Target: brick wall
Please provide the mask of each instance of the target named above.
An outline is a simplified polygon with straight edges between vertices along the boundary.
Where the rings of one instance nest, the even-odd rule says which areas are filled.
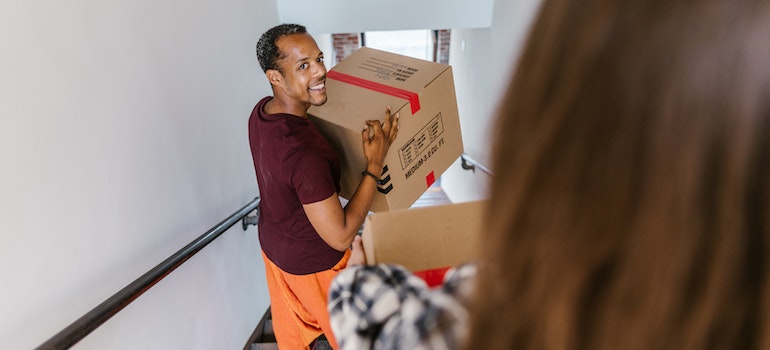
[[[344,33],[342,34],[332,34],[332,38],[334,49],[334,57],[335,61],[331,64],[335,64],[341,61],[350,54],[354,51],[360,47],[360,33]]]
[[[438,30],[438,43],[437,56],[436,61],[444,64],[448,64],[449,58],[451,31],[446,29],[444,30]]]

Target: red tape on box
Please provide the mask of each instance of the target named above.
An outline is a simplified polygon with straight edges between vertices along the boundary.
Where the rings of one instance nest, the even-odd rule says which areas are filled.
[[[426,183],[428,188],[432,186],[435,182],[435,176],[434,171],[431,171],[426,177]]]
[[[433,288],[442,284],[446,273],[451,267],[442,267],[444,268],[428,269],[429,270],[414,271],[413,274],[423,279],[429,287]]]
[[[338,72],[334,70],[327,71],[327,77],[336,80],[346,83],[382,93],[408,100],[410,104],[412,114],[414,114],[420,110],[420,105],[418,93],[411,92],[364,79]]]

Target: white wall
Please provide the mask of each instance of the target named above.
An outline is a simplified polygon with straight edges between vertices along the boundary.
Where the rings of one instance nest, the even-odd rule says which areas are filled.
[[[492,128],[495,112],[517,62],[522,46],[541,0],[526,0],[506,1],[496,0],[494,4],[492,24],[490,28],[478,29],[453,29],[451,34],[450,57],[449,65],[452,65],[465,150],[468,155],[488,168],[491,166],[490,156]],[[491,177],[478,170],[474,172],[461,169],[459,159],[442,177],[442,187],[453,202],[462,202],[486,198]]]
[[[255,197],[257,192],[248,146],[246,122],[254,102],[270,92],[255,59],[254,46],[259,33],[279,22],[275,0],[192,0],[181,2],[146,0],[20,0],[0,2],[0,211],[2,239],[0,251],[0,349],[32,349]],[[75,347],[79,349],[233,349],[242,347],[269,303],[254,226],[247,231],[234,227]]]

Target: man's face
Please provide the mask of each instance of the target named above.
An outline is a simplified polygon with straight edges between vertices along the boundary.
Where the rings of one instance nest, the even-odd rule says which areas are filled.
[[[323,54],[312,37],[308,34],[290,34],[277,39],[276,44],[284,56],[277,64],[283,69],[282,82],[276,87],[288,98],[308,107],[312,105],[318,106],[324,104],[327,99],[325,84],[326,75],[327,71],[323,61]]]

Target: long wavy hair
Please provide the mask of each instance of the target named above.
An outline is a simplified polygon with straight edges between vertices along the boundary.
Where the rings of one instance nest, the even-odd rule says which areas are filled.
[[[770,0],[544,0],[511,84],[499,108],[493,150],[494,176],[478,282],[468,349],[770,349],[770,120]]]

